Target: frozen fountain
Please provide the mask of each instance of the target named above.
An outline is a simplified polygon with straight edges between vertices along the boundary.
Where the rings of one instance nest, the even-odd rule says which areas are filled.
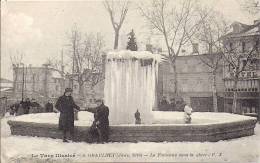
[[[105,80],[104,97],[105,103],[110,109],[110,123],[115,125],[118,124],[134,124],[135,120],[134,115],[137,109],[138,109],[141,115],[143,123],[148,124],[152,123],[153,118],[151,113],[153,108],[155,104],[156,94],[156,85],[158,70],[158,64],[161,60],[160,56],[146,51],[121,51],[117,52],[115,51],[107,54],[106,58],[105,69]]]
[[[105,103],[109,108],[110,112],[109,116],[110,124],[109,141],[114,142],[131,142],[146,141],[150,142],[197,141],[203,142],[208,141],[213,142],[221,140],[230,139],[253,135],[255,126],[257,121],[256,118],[233,114],[228,113],[196,112],[192,115],[192,122],[190,116],[190,112],[186,117],[185,124],[183,120],[183,112],[172,112],[152,111],[156,101],[156,87],[158,71],[158,65],[162,59],[159,55],[155,55],[148,52],[122,51],[117,52],[111,52],[107,54],[105,65],[105,80],[104,97]],[[24,115],[12,118],[8,121],[12,135],[37,136],[41,137],[62,138],[62,134],[58,129],[58,116],[54,113],[37,113],[39,114]],[[75,122],[75,140],[80,141],[93,142],[89,134],[89,130],[93,120],[93,113],[79,112],[79,120]],[[139,113],[137,113],[137,108],[140,113],[141,121],[139,117]]]

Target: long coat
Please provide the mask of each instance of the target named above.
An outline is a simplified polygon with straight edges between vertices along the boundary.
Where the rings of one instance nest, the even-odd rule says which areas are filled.
[[[30,104],[31,107],[29,113],[40,113],[40,107],[41,107],[39,103],[35,102],[31,102],[31,106]]]
[[[101,141],[108,141],[109,135],[109,118],[108,120],[109,112],[109,108],[103,104],[95,108],[89,109],[87,111],[94,113],[94,121],[90,131],[92,135],[96,135],[95,132],[96,132],[95,129],[96,127],[100,133],[99,134]]]
[[[47,104],[46,102],[45,108],[45,112],[53,112],[53,104],[48,102]]]
[[[55,106],[60,112],[59,123],[59,129],[61,130],[65,130],[65,131],[69,130],[73,130],[74,128],[74,108],[78,110],[80,109],[79,106],[76,105],[72,97],[73,96],[66,96],[64,95],[60,97],[59,98],[56,103]]]
[[[30,106],[31,106],[31,102],[29,101],[21,101],[20,103],[23,109],[23,114],[29,114]]]

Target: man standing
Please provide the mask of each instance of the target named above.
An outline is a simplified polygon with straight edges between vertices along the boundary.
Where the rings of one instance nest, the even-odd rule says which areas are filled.
[[[23,99],[20,103],[23,109],[23,114],[29,114],[29,110],[30,110],[31,103],[29,99],[30,98],[26,98],[26,99],[24,102]]]
[[[89,108],[85,110],[94,113],[94,121],[90,129],[90,133],[92,137],[93,138],[97,137],[99,142],[104,143],[102,142],[107,142],[109,138],[109,118],[108,120],[109,113],[109,109],[108,107],[104,105],[103,101],[101,99],[97,99],[99,100],[96,100],[97,106],[96,108]]]
[[[53,112],[53,103],[52,105],[50,98],[47,103],[45,105],[45,112]]]
[[[32,98],[31,102],[31,106],[30,104],[31,108],[29,113],[40,113],[41,112],[40,109],[40,104],[35,100],[37,99]]]
[[[14,105],[15,113],[16,116],[18,112],[18,110],[20,106],[19,100],[18,99]]]
[[[176,111],[175,104],[175,98],[171,98],[170,101],[170,105],[169,103],[170,109],[170,111]]]
[[[55,107],[60,111],[59,125],[59,129],[63,131],[63,142],[68,142],[66,135],[67,135],[67,132],[70,132],[70,135],[73,142],[74,140],[74,109],[80,110],[80,107],[76,105],[71,95],[72,93],[72,89],[70,88],[66,88],[65,91],[64,95],[60,97],[59,98],[56,103]]]

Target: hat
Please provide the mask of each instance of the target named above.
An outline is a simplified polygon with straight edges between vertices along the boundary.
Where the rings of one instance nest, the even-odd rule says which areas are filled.
[[[103,100],[101,99],[96,99],[95,102],[103,102]]]
[[[74,91],[70,88],[66,88],[65,90],[65,94],[67,92],[71,92]]]

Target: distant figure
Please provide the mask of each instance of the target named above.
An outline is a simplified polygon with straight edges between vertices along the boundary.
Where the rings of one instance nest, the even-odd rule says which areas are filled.
[[[53,112],[53,104],[50,99],[49,99],[47,103],[45,105],[45,112]]]
[[[97,141],[103,143],[103,142],[107,142],[109,138],[109,118],[108,120],[109,113],[109,109],[108,107],[104,105],[103,101],[100,99],[98,99],[97,101],[96,99],[97,107],[93,108],[89,108],[85,110],[94,113],[94,120],[89,132],[92,137],[92,139],[96,139],[97,137]]]
[[[37,113],[41,112],[40,109],[40,104],[35,100],[37,99],[32,98],[32,99],[30,104],[31,108],[29,113]]]
[[[188,124],[191,123],[191,116],[193,109],[187,105],[185,105],[184,110],[184,122]]]
[[[20,104],[18,100],[17,100],[15,104],[14,103],[15,114],[16,116],[19,108],[20,108]]]
[[[176,111],[181,111],[182,112],[183,111],[186,104],[182,97],[178,97],[180,98],[177,98],[175,108]]]
[[[9,106],[9,114],[11,115],[15,115],[15,110],[14,105],[15,104]]]
[[[139,112],[137,108],[137,111],[135,113],[135,124],[141,124],[140,112]]]
[[[18,110],[20,105],[19,101],[15,102],[14,104],[10,105],[10,111],[9,109],[10,115],[17,115]]]
[[[175,111],[176,109],[175,102],[175,98],[171,98],[170,100],[170,104],[168,105],[170,105],[170,109],[171,111]]]
[[[16,116],[23,115],[24,114],[24,110],[21,104],[19,104],[19,107],[17,111]]]
[[[167,105],[168,103],[168,102],[165,96],[163,96],[160,102],[160,105]]]
[[[159,107],[161,111],[168,111],[169,109],[169,104],[165,96],[163,96],[159,103]]]
[[[55,106],[60,112],[59,125],[59,129],[63,131],[63,142],[68,142],[67,137],[66,135],[69,130],[70,134],[72,141],[74,141],[74,109],[80,110],[80,107],[76,105],[71,95],[72,93],[72,89],[70,88],[66,88],[63,96],[59,97],[55,105]]]
[[[29,98],[25,98],[27,99],[24,101],[22,100],[20,103],[23,109],[23,114],[29,114],[29,110],[30,110],[31,103]]]

